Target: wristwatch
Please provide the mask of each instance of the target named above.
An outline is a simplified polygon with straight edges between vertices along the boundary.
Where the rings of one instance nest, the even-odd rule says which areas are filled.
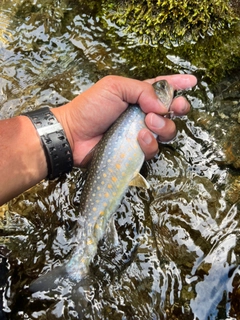
[[[64,131],[63,128],[54,115],[50,110],[49,107],[44,107],[37,110],[32,111],[21,114],[27,116],[31,120],[37,131],[40,137],[46,158],[48,169],[48,174],[47,178],[52,180],[61,176],[66,173],[70,172],[73,167],[73,156],[71,148]]]

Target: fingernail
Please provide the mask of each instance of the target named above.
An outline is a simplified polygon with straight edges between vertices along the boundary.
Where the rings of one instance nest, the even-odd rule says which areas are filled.
[[[188,102],[184,102],[186,103],[182,106],[182,113],[185,113],[187,110],[188,112],[189,106]]]
[[[147,131],[143,134],[142,139],[145,143],[146,145],[150,145],[152,141],[152,134],[151,136],[150,132]]]
[[[164,127],[165,125],[165,121],[163,117],[159,116],[155,115],[157,114],[152,114],[150,122],[152,126],[159,129],[160,128]]]

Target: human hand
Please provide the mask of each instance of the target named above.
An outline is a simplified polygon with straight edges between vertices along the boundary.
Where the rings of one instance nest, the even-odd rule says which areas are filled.
[[[103,134],[127,107],[130,104],[138,103],[146,115],[145,121],[148,128],[143,129],[139,132],[138,139],[140,146],[145,154],[146,160],[152,157],[158,152],[158,144],[151,131],[158,135],[160,141],[168,141],[174,138],[176,131],[176,126],[172,120],[164,117],[168,110],[159,100],[156,95],[152,86],[153,83],[162,79],[166,80],[172,85],[175,90],[180,89],[187,89],[193,87],[197,82],[196,78],[191,75],[181,75],[161,76],[143,81],[116,76],[106,76],[66,105],[51,110],[62,124],[72,149],[74,160],[74,165],[79,167],[85,157],[101,138]],[[184,97],[178,97],[173,100],[170,109],[177,115],[185,115],[190,109],[190,105]]]

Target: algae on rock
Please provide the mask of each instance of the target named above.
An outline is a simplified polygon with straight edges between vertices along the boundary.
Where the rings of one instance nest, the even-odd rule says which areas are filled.
[[[142,1],[138,0],[106,0],[103,4],[104,11],[106,16],[120,26],[124,26],[127,33],[133,32],[145,42],[158,43],[161,41],[175,41],[181,39],[191,40],[195,41],[206,34],[212,34],[216,29],[228,27],[232,23],[238,19],[229,1],[221,0],[205,0],[201,1],[195,0],[146,0]]]

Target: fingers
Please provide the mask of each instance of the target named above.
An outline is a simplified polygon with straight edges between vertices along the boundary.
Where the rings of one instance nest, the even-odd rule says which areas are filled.
[[[175,137],[176,133],[176,127],[173,121],[167,118],[157,115],[153,113],[150,113],[146,115],[145,120],[146,124],[148,128],[148,129],[143,129],[139,132],[138,139],[138,141],[145,155],[146,160],[148,160],[152,158],[158,151],[158,144],[156,139],[152,133],[153,131],[163,143],[171,140]],[[152,132],[151,132],[148,130],[149,128]]]
[[[172,140],[175,137],[176,133],[176,127],[173,121],[169,119],[153,113],[148,113],[145,118],[145,122],[148,128],[158,136],[160,140],[164,142]]]
[[[137,103],[141,106],[142,110],[146,113],[152,112],[163,115],[167,113],[166,107],[163,105],[157,97],[155,92],[151,84],[162,79],[165,79],[173,86],[174,90],[184,90],[192,87],[197,84],[197,80],[193,75],[175,74],[177,75],[165,76],[161,76],[143,81],[116,76],[107,76],[102,79],[91,89],[93,91],[90,96],[94,96],[94,92],[98,93],[97,89],[102,92],[101,97],[104,102],[102,104],[108,113],[108,117],[112,122],[119,114],[124,111],[129,103],[133,104]],[[176,98],[176,101],[172,104],[171,109],[177,115],[181,115],[186,113],[189,111],[190,107],[186,99],[182,99]],[[99,96],[97,96],[94,100],[99,100]],[[114,103],[115,107],[111,109],[111,107]]]
[[[146,160],[153,158],[158,151],[158,144],[155,138],[151,132],[147,129],[143,129],[139,132],[138,137],[138,141],[141,148],[145,155]]]
[[[148,129],[141,130],[138,136],[138,140],[147,160],[152,158],[158,151],[158,144],[155,137],[152,133],[153,132],[158,136],[159,140],[166,142],[171,140],[175,137],[176,133],[176,127],[173,121],[160,115],[165,113],[163,112],[167,112],[161,104],[158,107],[156,104],[154,109],[152,104],[149,109],[149,107],[145,105],[145,99],[139,99],[140,104],[142,108],[147,114],[145,120]],[[190,75],[172,75],[170,76],[161,76],[151,79],[145,80],[150,84],[163,79],[167,80],[172,87],[176,90],[181,90],[188,89],[196,85],[197,80],[194,76]],[[171,105],[171,110],[175,112],[173,113],[180,116],[188,113],[190,109],[190,105],[186,98],[181,96],[174,99]]]
[[[174,99],[171,105],[170,110],[174,112],[174,115],[179,116],[187,114],[190,110],[190,104],[187,100],[187,99],[182,96],[181,96]]]
[[[188,89],[196,85],[197,84],[197,80],[195,76],[186,74],[177,74],[173,75],[159,76],[158,77],[151,79],[144,80],[147,82],[151,84],[152,84],[160,80],[167,80],[169,84],[171,84],[175,91],[176,90],[183,90]]]
[[[197,81],[196,77],[192,75],[176,74],[177,75],[163,76],[159,76],[155,78],[143,81],[152,84],[157,81],[165,79],[175,90],[181,90],[188,89],[196,85]],[[154,90],[152,94],[148,92],[148,97],[143,93],[139,99],[139,103],[142,109],[146,113],[153,112],[157,114],[163,115],[167,113],[166,109],[160,101],[153,98]],[[190,105],[186,98],[182,97],[178,97],[173,100],[171,105],[170,110],[174,112],[175,115],[180,116],[188,113],[190,109]]]

